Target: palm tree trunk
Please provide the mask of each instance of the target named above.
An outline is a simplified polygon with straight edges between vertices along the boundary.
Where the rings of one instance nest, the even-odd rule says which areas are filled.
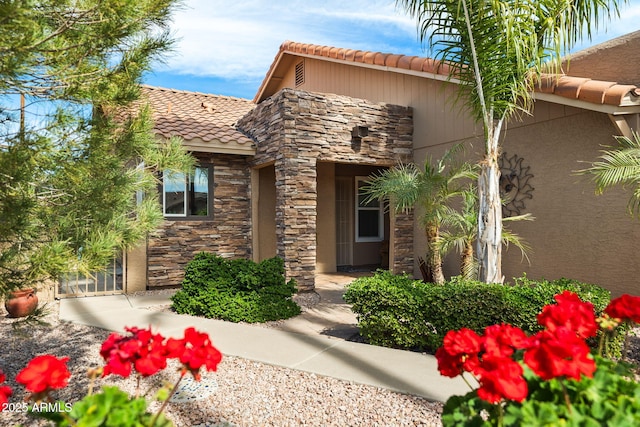
[[[462,276],[466,279],[470,280],[474,278],[473,275],[473,244],[471,240],[467,240],[461,256],[461,263],[460,272]]]
[[[439,238],[439,228],[435,223],[426,224],[425,231],[427,240],[428,252],[427,257],[430,269],[432,273],[432,281],[437,284],[444,284],[445,280],[442,267],[442,260],[441,253],[436,243]]]
[[[479,280],[488,283],[503,283],[504,279],[501,271],[502,227],[502,209],[499,188],[500,169],[498,164],[499,148],[498,140],[501,120],[488,131],[486,147],[487,151],[485,159],[481,164],[481,170],[478,180],[479,204],[478,231],[477,249],[479,266]]]

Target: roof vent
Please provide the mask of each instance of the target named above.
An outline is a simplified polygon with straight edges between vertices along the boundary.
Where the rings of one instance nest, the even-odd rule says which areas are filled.
[[[295,67],[295,86],[297,87],[303,84],[304,84],[305,79],[304,78],[304,61],[300,61],[302,62],[297,63]]]
[[[214,112],[215,110],[214,104],[209,102],[202,102],[201,107],[207,111],[210,112]]]

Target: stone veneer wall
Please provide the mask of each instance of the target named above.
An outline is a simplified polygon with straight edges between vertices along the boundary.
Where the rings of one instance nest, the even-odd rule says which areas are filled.
[[[161,227],[148,238],[148,288],[179,285],[183,279],[185,266],[196,254],[203,251],[215,253],[227,258],[251,258],[251,234],[250,171],[246,156],[220,154],[198,155],[200,162],[213,164],[214,172],[214,199],[213,203],[214,215],[212,221],[165,220]]]
[[[257,149],[251,165],[256,167],[274,162],[276,177],[276,222],[277,252],[284,260],[288,276],[296,280],[301,291],[314,289],[316,256],[316,208],[317,204],[316,161],[385,166],[392,166],[398,163],[411,161],[413,124],[411,108],[371,102],[365,100],[330,94],[312,93],[290,89],[282,89],[279,93],[264,101],[238,122],[238,127],[256,141]],[[413,272],[413,224],[412,215],[398,215],[394,243],[394,271]],[[363,138],[359,148],[352,146],[351,130],[357,125],[368,127],[368,136]]]

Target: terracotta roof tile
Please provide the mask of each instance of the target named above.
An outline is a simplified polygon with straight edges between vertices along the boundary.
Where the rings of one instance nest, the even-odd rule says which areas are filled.
[[[253,146],[253,141],[235,128],[235,122],[254,108],[255,104],[245,99],[154,87],[143,85],[142,89],[143,95],[149,102],[152,109],[155,123],[154,129],[156,133],[165,137],[180,136],[187,142],[196,138],[208,143],[222,143],[227,144],[232,143],[248,147]]]
[[[638,88],[634,85],[625,85],[614,82],[596,80],[580,77],[575,77],[563,75],[559,76],[551,74],[541,74],[540,81],[535,88],[536,92],[552,94],[566,98],[602,105],[620,106],[624,104],[629,96],[635,98],[635,94]]]
[[[583,78],[560,78],[557,83],[553,94],[572,99],[577,99],[581,88],[583,84],[590,80],[589,79]]]
[[[603,104],[605,100],[605,93],[612,87],[617,84],[614,82],[609,82],[593,80],[589,80],[584,83],[580,89],[578,96],[580,100],[597,104]]]
[[[385,63],[385,65],[391,67],[397,67],[397,66],[399,59],[404,55],[402,55],[394,54],[386,56]]]
[[[604,95],[604,104],[615,105],[620,105],[623,103],[623,99],[629,94],[631,93],[633,97],[638,97],[637,92],[638,88],[633,85],[622,85],[616,84],[607,90]]]

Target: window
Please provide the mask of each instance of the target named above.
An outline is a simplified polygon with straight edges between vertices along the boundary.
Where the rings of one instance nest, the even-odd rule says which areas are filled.
[[[163,171],[163,185],[162,192],[163,212],[165,217],[186,218],[195,219],[199,218],[203,219],[212,217],[212,166],[198,166],[192,174],[187,175],[181,172]]]
[[[382,204],[379,200],[374,200],[368,203],[365,203],[367,196],[362,189],[367,185],[367,177],[356,177],[356,242],[377,242],[383,240],[383,215]]]

